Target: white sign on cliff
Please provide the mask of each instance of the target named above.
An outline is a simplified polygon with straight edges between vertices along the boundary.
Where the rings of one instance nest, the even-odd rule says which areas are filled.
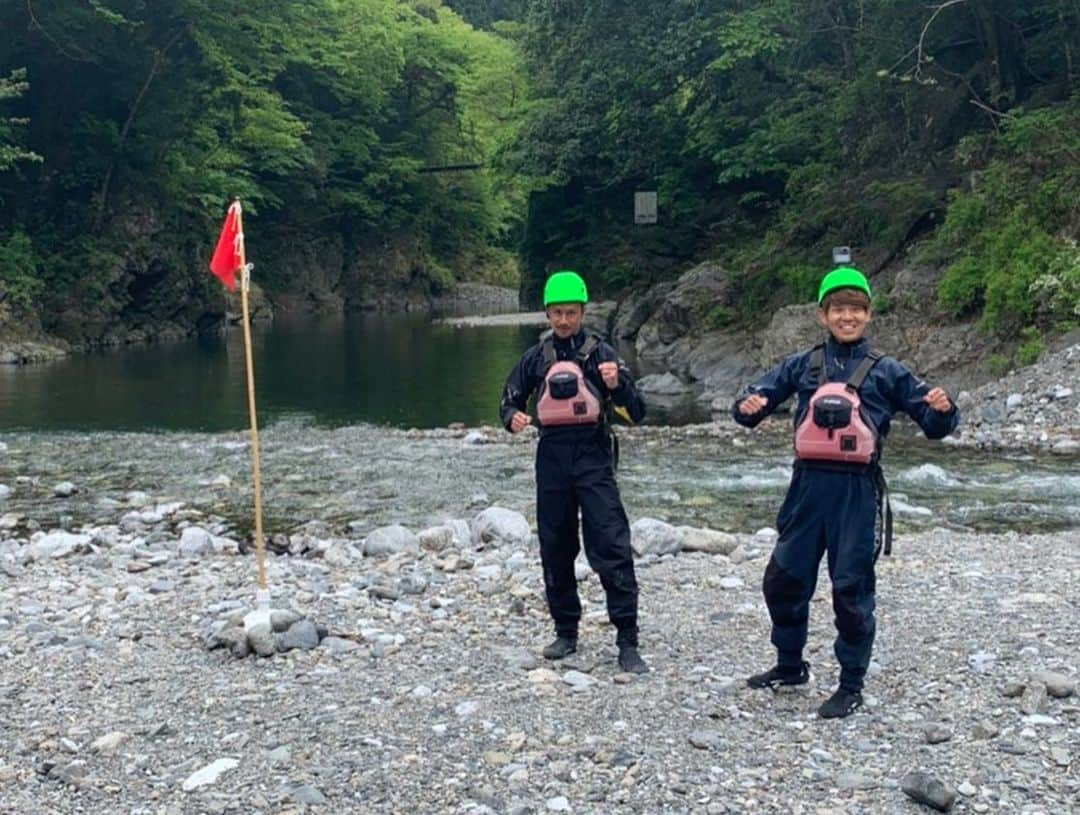
[[[647,192],[636,192],[634,198],[634,219],[636,224],[653,224],[657,223],[657,194],[654,190]]]

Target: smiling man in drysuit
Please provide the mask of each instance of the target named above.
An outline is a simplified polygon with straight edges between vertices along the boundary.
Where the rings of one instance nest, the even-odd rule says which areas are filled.
[[[844,265],[824,276],[818,294],[818,322],[829,334],[824,342],[810,350],[793,354],[742,392],[732,408],[735,421],[753,428],[790,397],[795,396],[795,459],[792,480],[777,519],[778,540],[764,575],[763,590],[772,622],[772,642],[778,653],[775,667],[747,679],[751,688],[774,688],[807,684],[811,674],[802,656],[807,637],[809,611],[821,559],[826,553],[837,633],[834,649],[840,665],[839,686],[817,711],[822,718],[845,718],[862,705],[862,691],[875,633],[875,564],[882,545],[888,554],[889,518],[880,461],[881,449],[894,413],[905,412],[930,439],[941,439],[956,429],[960,416],[948,393],[921,380],[900,362],[876,350],[863,335],[872,319],[870,286],[863,273]]]

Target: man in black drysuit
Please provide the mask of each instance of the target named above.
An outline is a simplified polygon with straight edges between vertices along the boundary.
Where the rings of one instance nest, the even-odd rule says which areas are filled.
[[[617,488],[611,432],[604,414],[593,424],[541,426],[536,456],[537,520],[546,595],[557,638],[543,650],[547,659],[560,659],[576,651],[581,608],[573,564],[579,552],[578,515],[580,509],[585,552],[606,593],[609,618],[616,628],[621,670],[642,674],[648,669],[638,653],[637,585],[630,542],[629,523]],[[628,369],[609,344],[585,333],[581,326],[587,297],[584,281],[572,271],[553,274],[545,287],[545,305],[552,330],[550,338],[527,350],[508,376],[500,405],[500,419],[510,432],[519,432],[533,420],[525,411],[530,396],[541,391],[552,360],[577,361],[591,390],[631,422],[641,421],[646,410]]]

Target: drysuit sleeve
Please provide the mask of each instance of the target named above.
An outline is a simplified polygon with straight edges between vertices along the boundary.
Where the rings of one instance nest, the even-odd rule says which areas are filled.
[[[790,356],[755,382],[744,389],[737,397],[732,407],[732,416],[738,424],[752,428],[756,426],[765,418],[772,413],[796,391],[803,360],[806,354]],[[738,408],[739,404],[752,393],[767,398],[767,405],[756,413],[748,415],[742,414]]]
[[[508,376],[503,390],[499,409],[500,419],[504,427],[509,430],[511,419],[517,411],[526,412],[528,400],[535,387],[535,378],[533,372],[535,368],[535,349],[531,349],[521,357]]]
[[[902,411],[912,418],[920,427],[928,439],[941,439],[955,430],[959,423],[960,416],[954,400],[950,397],[951,409],[946,412],[936,411],[923,401],[923,397],[931,390],[931,386],[917,377],[907,368],[895,360],[887,360],[890,364],[890,377],[892,381],[891,400],[893,409],[898,412]]]

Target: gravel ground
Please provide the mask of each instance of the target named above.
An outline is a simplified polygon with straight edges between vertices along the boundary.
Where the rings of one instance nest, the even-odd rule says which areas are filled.
[[[1080,649],[1080,535],[959,534],[942,530],[902,536],[879,570],[879,633],[863,710],[843,721],[820,721],[814,713],[836,679],[827,579],[813,602],[809,654],[815,676],[807,689],[785,694],[749,690],[742,677],[771,664],[767,616],[758,588],[771,543],[768,531],[739,535],[730,555],[683,552],[640,559],[643,653],[653,670],[642,678],[619,675],[598,581],[582,569],[585,614],[580,653],[564,663],[545,663],[538,650],[550,636],[535,547],[529,543],[475,544],[458,522],[454,539],[423,533],[421,548],[377,558],[361,555],[362,546],[320,541],[313,526],[304,555],[269,557],[275,607],[289,606],[330,629],[318,648],[239,660],[206,647],[208,631],[252,603],[254,559],[240,554],[220,521],[178,504],[160,506],[144,494],[131,494],[116,523],[81,529],[85,536],[28,535],[9,514],[0,551],[0,811],[15,813],[549,813],[911,813],[921,810],[898,787],[906,773],[921,769],[960,792],[954,812],[1057,813],[1075,811],[1080,794],[1080,711],[1075,690]]]

